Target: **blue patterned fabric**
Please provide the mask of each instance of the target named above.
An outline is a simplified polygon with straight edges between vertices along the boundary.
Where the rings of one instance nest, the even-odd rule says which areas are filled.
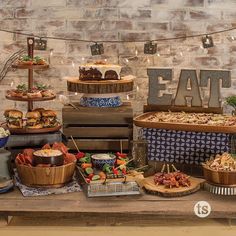
[[[143,128],[143,138],[148,141],[148,156],[149,160],[160,161],[173,162],[177,163],[194,164],[199,165],[207,159],[212,155],[229,151],[230,138],[230,134],[218,133],[192,132],[186,131],[180,131],[160,129]]]
[[[82,106],[89,107],[117,107],[122,105],[122,102],[120,97],[118,96],[114,97],[106,98],[99,98],[87,97],[83,97],[80,99],[80,103]]]

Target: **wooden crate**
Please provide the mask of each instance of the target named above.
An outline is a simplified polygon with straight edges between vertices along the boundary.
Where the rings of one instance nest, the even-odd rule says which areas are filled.
[[[83,107],[76,103],[80,110],[76,110],[70,106],[66,106],[62,109],[63,127],[63,131],[64,135],[68,138],[68,145],[71,149],[75,149],[70,137],[72,135],[76,142],[80,150],[89,151],[118,151],[120,148],[120,140],[122,140],[123,148],[127,152],[130,146],[130,142],[133,137],[133,111],[130,103],[124,103],[122,106],[114,108],[99,108]]]

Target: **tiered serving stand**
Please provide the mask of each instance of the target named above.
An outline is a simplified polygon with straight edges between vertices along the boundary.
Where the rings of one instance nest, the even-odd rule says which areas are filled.
[[[43,65],[25,65],[14,63],[11,68],[28,70],[28,90],[32,89],[34,85],[34,81],[33,77],[34,73],[34,70],[44,70],[49,68],[49,64]],[[16,134],[37,133],[45,133],[54,132],[60,130],[61,126],[57,126],[52,128],[30,129],[25,128],[19,129],[20,128],[13,129],[11,128],[9,129],[12,134]],[[49,97],[35,98],[25,98],[11,97],[7,95],[6,94],[6,99],[16,101],[27,102],[28,104],[28,111],[32,111],[34,102],[54,100],[56,96]],[[28,56],[31,58],[35,57],[34,56],[34,44],[35,42],[33,37],[28,37],[27,40]]]

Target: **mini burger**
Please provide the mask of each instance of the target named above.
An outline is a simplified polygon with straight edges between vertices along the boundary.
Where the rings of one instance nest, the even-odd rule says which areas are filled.
[[[23,119],[22,121],[23,113],[21,111],[12,109],[8,109],[10,110],[6,110],[4,113],[5,119],[6,117],[7,124],[9,128],[22,128],[23,126]]]
[[[43,111],[42,112],[42,119],[43,125],[46,129],[46,127],[50,128],[48,127],[54,127],[58,125],[57,116],[56,112],[52,110],[45,110]]]
[[[32,112],[27,112],[26,115],[27,120],[26,122],[27,128],[34,129],[38,129],[43,128],[43,126],[41,122],[41,116],[40,112],[36,111],[30,111]]]

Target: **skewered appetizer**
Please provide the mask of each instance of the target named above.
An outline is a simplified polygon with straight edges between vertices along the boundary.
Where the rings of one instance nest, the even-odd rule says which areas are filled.
[[[126,174],[129,167],[129,163],[132,161],[127,159],[127,154],[117,152],[116,155],[110,153],[104,154],[98,154],[92,155],[89,153],[78,152],[80,153],[77,153],[76,157],[85,177],[87,182],[89,183],[92,181],[111,179],[118,178],[123,178]]]
[[[154,183],[157,185],[163,185],[167,188],[182,187],[188,187],[192,184],[191,183],[189,179],[190,176],[187,175],[179,171],[174,171],[176,172],[164,173],[160,172],[155,174],[154,177]]]

